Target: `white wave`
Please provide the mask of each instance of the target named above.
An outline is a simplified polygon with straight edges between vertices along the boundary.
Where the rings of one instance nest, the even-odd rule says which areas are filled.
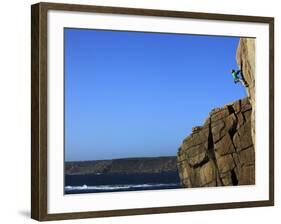
[[[179,184],[174,183],[170,183],[168,184],[137,184],[119,185],[107,185],[89,186],[85,185],[79,186],[65,186],[65,190],[69,191],[80,190],[118,190],[134,188],[134,189],[150,187],[169,187],[178,186]]]

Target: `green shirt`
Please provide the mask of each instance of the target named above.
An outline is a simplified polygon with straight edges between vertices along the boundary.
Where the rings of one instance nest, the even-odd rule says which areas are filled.
[[[232,75],[234,79],[238,79],[238,71],[234,71],[233,73],[232,71]]]

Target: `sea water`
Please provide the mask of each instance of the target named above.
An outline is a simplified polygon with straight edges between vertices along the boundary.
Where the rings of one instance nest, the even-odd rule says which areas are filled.
[[[151,190],[170,189],[174,189],[181,188],[180,180],[177,172],[163,172],[159,173],[134,173],[128,174],[124,173],[96,174],[83,174],[69,175],[65,175],[65,194],[89,193],[108,192],[128,191]]]

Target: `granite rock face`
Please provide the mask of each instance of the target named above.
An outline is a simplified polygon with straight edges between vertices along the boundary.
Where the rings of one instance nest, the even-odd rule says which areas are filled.
[[[193,187],[221,186],[244,185],[248,185],[255,184],[255,151],[252,139],[251,130],[252,121],[251,123],[252,107],[248,97],[241,100],[236,101],[221,108],[217,108],[211,111],[203,126],[194,127],[191,134],[184,140],[178,152],[177,160],[177,164],[180,178],[183,186],[188,188]]]
[[[251,125],[251,130],[253,142],[255,145],[255,39],[253,38],[240,38],[240,39],[236,53],[236,59],[238,66],[241,70],[245,80],[247,82],[248,86],[249,87],[246,87],[248,97],[250,102],[252,106]]]

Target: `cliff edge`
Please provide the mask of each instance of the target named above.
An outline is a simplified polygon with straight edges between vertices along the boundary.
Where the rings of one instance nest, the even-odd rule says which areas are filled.
[[[255,184],[255,88],[255,39],[247,38],[241,38],[239,42],[236,54],[236,60],[244,78],[248,85],[246,89],[248,97],[215,109],[211,111],[204,124],[193,128],[192,134],[185,138],[179,149],[177,157],[177,164],[180,178],[183,187],[231,186],[236,185],[250,185]]]
[[[246,89],[249,100],[252,106],[251,125],[251,131],[253,143],[255,144],[255,39],[253,38],[240,38],[240,39],[236,53],[236,59],[238,66],[241,70],[245,80],[247,82],[248,86]]]

